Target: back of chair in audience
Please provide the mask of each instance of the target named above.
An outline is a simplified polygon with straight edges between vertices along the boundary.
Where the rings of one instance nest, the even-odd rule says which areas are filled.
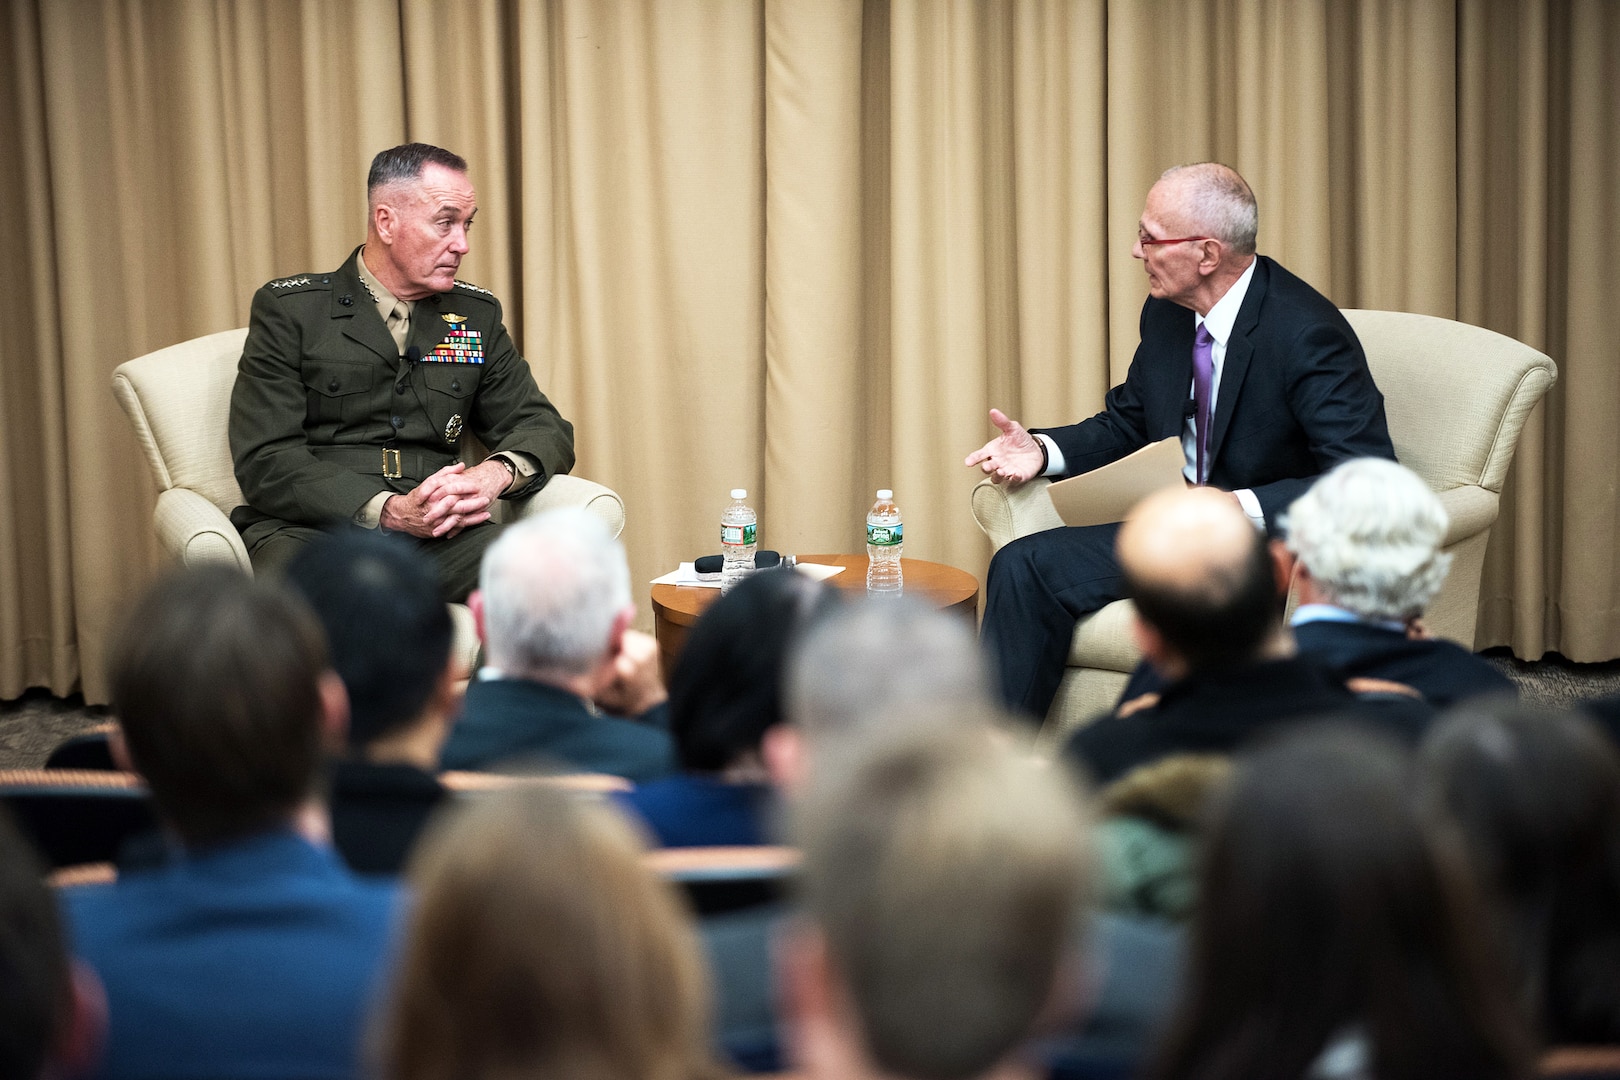
[[[1410,795],[1413,771],[1408,753],[1373,734],[1323,725],[1293,733],[1239,758],[1231,782],[1217,799],[1207,824],[1192,931],[1190,967],[1177,1017],[1151,1077],[1155,1080],[1298,1080],[1305,1077],[1375,1077],[1379,1080],[1508,1080],[1528,1073],[1530,1044],[1499,972],[1483,951],[1482,923],[1466,873],[1424,829]]]
[[[617,1080],[706,1080],[720,1071],[710,1058],[706,974],[688,918],[670,888],[642,866],[640,847],[626,824],[607,807],[558,790],[530,786],[487,795],[431,827],[409,873],[418,891],[394,991],[377,1027],[376,1052],[381,1075],[394,1080],[453,1080],[522,1076]]]

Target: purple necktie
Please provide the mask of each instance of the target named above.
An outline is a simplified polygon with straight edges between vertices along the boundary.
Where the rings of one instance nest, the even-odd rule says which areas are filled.
[[[1195,411],[1195,430],[1196,452],[1195,466],[1197,483],[1203,486],[1207,481],[1206,458],[1212,411],[1213,339],[1205,324],[1200,324],[1196,332],[1193,359],[1193,392]]]

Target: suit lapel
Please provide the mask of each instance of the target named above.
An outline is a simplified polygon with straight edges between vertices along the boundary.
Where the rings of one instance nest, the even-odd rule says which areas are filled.
[[[334,276],[332,317],[344,319],[343,333],[347,337],[371,349],[388,362],[391,367],[397,363],[399,354],[395,344],[355,268],[355,262],[360,256],[360,248],[351,257]],[[352,298],[350,305],[342,305],[340,299],[345,296]]]
[[[1167,354],[1165,362],[1158,369],[1165,372],[1166,386],[1172,389],[1164,404],[1163,416],[1150,418],[1150,437],[1154,439],[1169,437],[1180,437],[1188,414],[1190,388],[1192,384],[1192,353],[1194,345],[1194,325],[1193,312],[1189,309],[1175,307],[1176,327],[1166,344]]]
[[[1228,430],[1238,397],[1255,350],[1250,335],[1258,323],[1269,279],[1268,260],[1258,256],[1255,271],[1226,347],[1209,444],[1208,470],[1212,473]]]

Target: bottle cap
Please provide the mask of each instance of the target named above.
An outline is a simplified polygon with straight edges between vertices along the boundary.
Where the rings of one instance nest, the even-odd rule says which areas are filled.
[[[746,489],[739,488],[737,489],[732,489],[730,493],[730,497],[735,500],[745,499],[747,497],[747,493]]]
[[[879,501],[891,501],[893,498],[893,491],[889,489],[880,489],[876,492],[876,496]]]

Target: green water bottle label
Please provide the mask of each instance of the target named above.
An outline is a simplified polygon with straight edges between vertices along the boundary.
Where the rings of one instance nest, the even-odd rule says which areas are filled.
[[[891,546],[900,545],[903,541],[903,525],[886,526],[882,525],[867,524],[867,544],[874,546]]]
[[[743,526],[726,525],[722,527],[722,544],[728,546],[744,546],[753,545],[756,541],[757,524],[750,524]]]

